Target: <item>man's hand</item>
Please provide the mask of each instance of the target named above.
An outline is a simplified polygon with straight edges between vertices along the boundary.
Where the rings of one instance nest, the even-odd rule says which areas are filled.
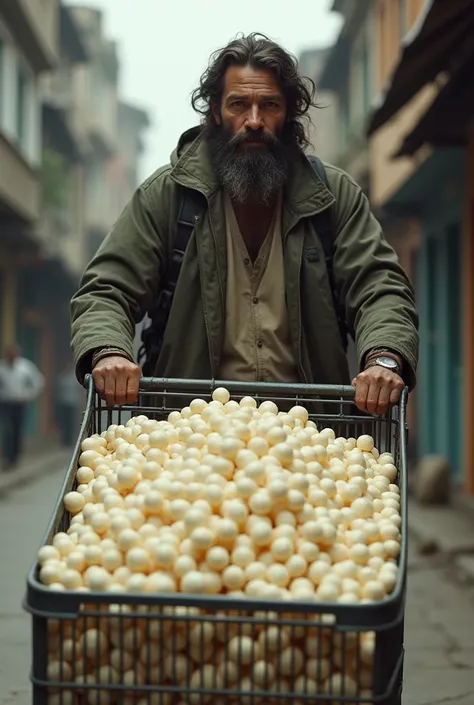
[[[356,404],[359,409],[364,412],[381,415],[385,414],[389,406],[397,403],[405,386],[404,382],[400,376],[394,372],[386,368],[380,366],[374,365],[359,373],[352,383],[356,390],[355,399]]]
[[[117,355],[110,355],[99,360],[92,371],[96,389],[100,396],[105,399],[109,408],[115,405],[120,406],[126,404],[133,404],[137,401],[141,371],[140,367],[123,356]]]

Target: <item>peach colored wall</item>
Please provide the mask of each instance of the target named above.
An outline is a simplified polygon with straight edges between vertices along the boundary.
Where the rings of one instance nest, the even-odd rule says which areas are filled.
[[[428,154],[418,154],[415,162],[412,158],[392,160],[392,156],[398,149],[404,136],[412,129],[436,96],[438,89],[433,86],[426,86],[388,123],[378,130],[370,140],[371,197],[374,205],[382,205],[403,182],[409,178],[414,170]],[[374,59],[376,65],[374,73],[378,80],[377,90],[382,91],[395,67],[400,55],[399,7],[398,0],[378,0],[374,8],[373,27],[375,43],[377,47]],[[407,0],[407,30],[413,25],[427,0]]]
[[[394,68],[400,52],[400,28],[399,5],[398,0],[378,0],[375,6],[374,14],[377,27],[376,34],[376,38],[379,49],[378,65],[376,75],[378,79],[378,84],[377,89],[381,91]],[[424,5],[427,0],[406,0],[406,30],[408,31],[413,25],[417,19]]]
[[[424,88],[401,110],[394,117],[391,121],[376,131],[370,140],[371,180],[371,197],[374,205],[381,205],[387,200],[424,160],[429,155],[426,151],[419,153],[413,158],[407,158],[393,159],[392,156],[399,148],[403,139],[417,123],[438,93],[438,89],[430,84]]]

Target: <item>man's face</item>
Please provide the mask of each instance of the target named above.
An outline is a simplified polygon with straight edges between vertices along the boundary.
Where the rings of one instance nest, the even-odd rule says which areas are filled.
[[[221,104],[213,108],[214,125],[208,126],[207,135],[214,167],[221,182],[233,200],[240,202],[257,201],[268,203],[277,193],[286,181],[289,151],[296,146],[283,138],[287,112],[283,94],[271,72],[246,66],[230,66],[226,73]]]
[[[255,142],[251,141],[252,133],[263,133],[269,136],[278,137],[282,130],[286,117],[286,108],[285,101],[280,88],[271,72],[246,66],[230,66],[226,72],[224,90],[220,110],[214,110],[214,117],[217,123],[222,125],[234,135],[248,135],[248,141],[243,144],[245,149],[263,149],[266,145],[257,138]]]

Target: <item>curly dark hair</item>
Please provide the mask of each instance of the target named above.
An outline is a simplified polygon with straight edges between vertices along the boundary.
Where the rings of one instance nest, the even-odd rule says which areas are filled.
[[[211,106],[220,105],[224,88],[225,73],[228,67],[233,65],[264,69],[272,72],[284,94],[287,106],[287,120],[286,131],[290,133],[301,148],[308,146],[309,142],[303,122],[304,117],[308,120],[307,112],[312,107],[318,107],[315,101],[315,84],[310,78],[300,76],[297,58],[263,34],[255,32],[248,35],[239,35],[228,44],[211,55],[208,67],[201,76],[199,87],[193,91],[191,101],[193,109],[205,118],[204,123],[209,125],[214,123]]]

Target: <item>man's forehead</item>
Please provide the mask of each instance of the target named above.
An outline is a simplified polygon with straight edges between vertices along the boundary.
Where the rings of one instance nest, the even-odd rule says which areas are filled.
[[[282,92],[275,77],[271,71],[264,69],[253,68],[249,66],[232,66],[227,69],[225,77],[224,90],[226,94],[244,92],[255,91],[282,95]]]

